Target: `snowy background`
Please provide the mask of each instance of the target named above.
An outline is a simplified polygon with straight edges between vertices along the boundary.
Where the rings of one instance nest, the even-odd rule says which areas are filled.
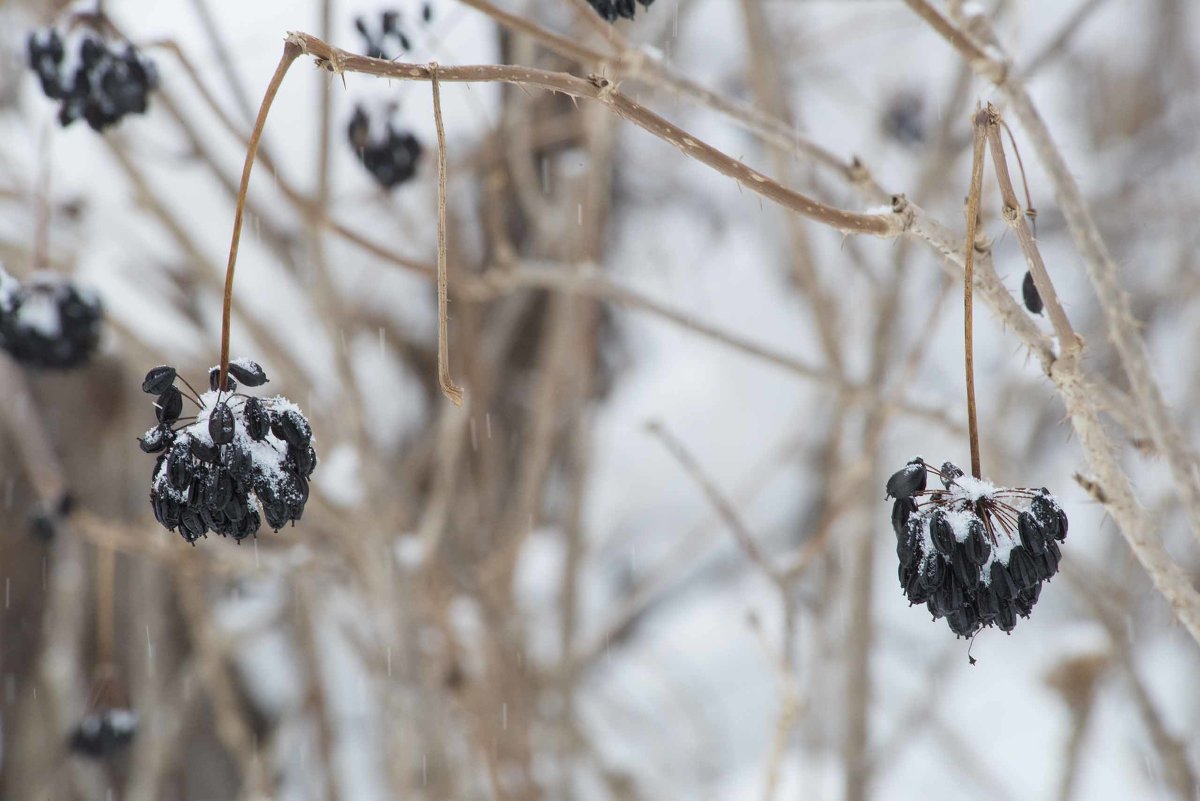
[[[289,72],[266,126],[238,262],[232,355],[254,358],[312,420],[320,462],[302,523],[242,545],[212,537],[193,548],[155,525],[146,498],[153,461],[134,441],[155,420],[140,378],[152,365],[170,363],[195,384],[218,359],[223,274],[245,138],[288,31],[306,31],[357,53],[356,14],[379,15],[386,3],[107,0],[103,12],[157,64],[161,82],[148,111],[99,136],[80,122],[64,130],[22,60],[26,32],[93,8],[14,0],[0,7],[0,260],[19,279],[41,264],[97,291],[108,313],[100,352],[85,370],[51,375],[2,364],[0,559],[0,797],[15,798],[228,799],[951,799],[1199,799],[1200,650],[1151,583],[1107,513],[1073,477],[1087,470],[1061,401],[1039,364],[983,303],[976,304],[976,362],[984,473],[1000,484],[1052,488],[1072,520],[1062,570],[1010,637],[988,628],[970,644],[907,603],[899,588],[884,480],[913,455],[967,465],[960,277],[921,241],[853,238],[792,215],[593,104],[501,84],[442,84],[449,170],[450,367],[468,402],[458,410],[438,393],[436,377],[436,144],[429,84],[323,73],[302,57]],[[877,208],[837,172],[780,149],[654,77],[671,73],[778,117],[843,161],[857,155],[887,192],[904,192],[961,238],[970,165],[970,114],[977,101],[995,103],[1011,123],[1037,213],[1038,241],[1097,383],[1125,387],[1097,302],[1046,175],[999,93],[898,0],[658,0],[609,36],[581,2],[496,0],[501,8],[606,55],[603,63],[571,61],[466,3],[435,0],[428,26],[416,1],[396,0],[413,36],[407,60],[452,65],[506,63],[621,78],[620,90],[708,143],[795,189],[853,212]],[[1003,0],[985,5],[1118,259],[1162,389],[1187,439],[1197,432],[1197,240],[1200,11],[1186,0]],[[1125,421],[1138,410],[1104,420],[1155,532],[1190,578],[1200,578],[1197,541],[1162,459]],[[416,178],[385,194],[356,160],[345,133],[356,103],[393,118],[425,146]],[[140,718],[131,747],[99,762],[70,755],[64,743],[81,716],[102,704],[127,704]],[[49,542],[28,536],[29,516],[52,499],[25,442],[32,430],[52,443],[51,466],[79,503]],[[988,179],[982,221],[1001,278],[1018,296],[1025,265]],[[731,534],[740,526],[787,581],[773,582]],[[651,59],[641,75],[618,74],[624,47]],[[115,665],[96,662],[112,609]]]

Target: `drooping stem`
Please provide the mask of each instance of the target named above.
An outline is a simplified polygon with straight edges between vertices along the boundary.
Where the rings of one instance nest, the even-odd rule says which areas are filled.
[[[227,379],[234,275],[248,187],[250,176],[269,110],[288,69],[301,52],[300,47],[289,40],[285,42],[283,54],[263,98],[249,142],[236,203],[234,224],[228,260],[224,290],[219,380],[218,387],[222,390],[227,390]]]
[[[971,473],[977,479],[982,478],[974,379],[973,340],[973,274],[975,242],[984,167],[984,154],[989,118],[985,110],[977,109],[973,122],[973,152],[971,181],[967,205],[967,224],[964,263],[964,344],[968,423],[971,457]]]
[[[438,301],[438,347],[437,354],[439,386],[444,395],[457,406],[461,406],[463,401],[462,390],[453,383],[449,373],[447,245],[447,162],[445,136],[440,99],[440,86],[438,76],[438,65],[434,62],[429,65],[434,116],[438,147],[437,291]]]

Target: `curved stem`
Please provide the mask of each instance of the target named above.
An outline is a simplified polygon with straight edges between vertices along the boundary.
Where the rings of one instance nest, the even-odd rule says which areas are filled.
[[[226,389],[229,357],[229,347],[234,275],[242,225],[246,198],[250,176],[269,110],[287,71],[301,51],[300,46],[286,40],[283,54],[265,93],[249,142],[238,194],[224,289],[219,382],[218,388]]]

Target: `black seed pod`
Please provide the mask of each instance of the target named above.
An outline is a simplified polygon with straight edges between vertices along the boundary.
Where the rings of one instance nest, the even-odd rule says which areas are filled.
[[[931,594],[930,590],[923,586],[920,579],[920,573],[919,568],[914,568],[909,570],[907,575],[901,574],[903,588],[906,596],[911,604],[919,604],[926,603],[929,599]]]
[[[177,442],[168,453],[167,460],[167,478],[172,487],[181,492],[185,491],[189,487],[193,473],[190,451],[186,443]]]
[[[142,386],[142,391],[147,394],[160,395],[173,385],[177,375],[175,368],[166,365],[162,365],[151,369],[145,376]]]
[[[980,581],[980,569],[978,564],[967,557],[965,543],[958,543],[955,548],[951,564],[956,580],[965,588],[972,588]]]
[[[970,604],[966,604],[947,615],[947,622],[949,627],[956,635],[967,638],[971,637],[980,627],[979,617],[974,607]]]
[[[927,475],[924,463],[920,457],[916,457],[908,462],[906,466],[891,476],[886,485],[886,498],[907,498],[925,489],[927,481]]]
[[[207,533],[207,529],[200,515],[197,511],[188,508],[183,511],[180,521],[180,531],[186,541],[193,544]]]
[[[915,500],[910,497],[901,497],[896,500],[893,506],[892,517],[892,527],[898,538],[904,533],[911,515],[917,511],[917,505]]]
[[[262,441],[270,431],[271,427],[270,418],[261,401],[255,397],[250,397],[245,402],[242,410],[243,418],[248,435],[255,441]]]
[[[897,556],[902,564],[907,564],[920,561],[924,556],[922,540],[921,523],[918,519],[910,517],[909,521],[902,532],[897,536]]]
[[[312,435],[311,428],[307,420],[298,412],[293,409],[289,409],[274,418],[272,426],[272,432],[289,445],[298,448],[307,448],[310,444]]]
[[[1017,621],[1015,611],[1011,603],[1001,599],[998,604],[998,610],[995,622],[1000,629],[1006,632],[1010,632],[1015,628]]]
[[[208,420],[208,429],[214,445],[226,445],[233,441],[235,426],[234,414],[226,402],[220,402],[215,405]]]
[[[1034,497],[1030,504],[1030,511],[1037,519],[1043,528],[1047,539],[1055,539],[1061,542],[1065,541],[1068,525],[1068,521],[1065,513],[1062,509],[1049,495],[1048,491],[1044,489],[1039,490],[1040,494]]]
[[[1052,540],[1046,544],[1046,548],[1044,552],[1034,558],[1039,578],[1043,580],[1048,580],[1058,573],[1061,556],[1061,552],[1058,544]]]
[[[174,442],[174,434],[168,426],[160,425],[149,430],[139,438],[139,446],[144,453],[159,453]]]
[[[929,517],[929,528],[932,541],[939,553],[946,557],[950,557],[953,553],[956,542],[955,534],[951,525],[941,509],[935,509]]]
[[[267,383],[268,379],[262,367],[256,362],[246,359],[240,359],[229,363],[228,368],[229,374],[235,377],[244,387],[257,387]]]
[[[217,445],[201,441],[198,437],[187,436],[190,453],[198,460],[202,462],[213,464],[217,463],[220,459],[221,454],[220,449]]]
[[[921,585],[929,592],[933,592],[942,586],[948,572],[946,562],[940,554],[935,554],[921,561],[918,567]]]
[[[1031,555],[1020,545],[1016,545],[1010,551],[1008,563],[1008,571],[1017,587],[1022,590],[1027,589],[1038,582],[1038,572]]]
[[[945,488],[949,489],[954,480],[964,475],[963,471],[951,462],[947,461],[942,464],[940,469],[941,475],[941,480]]]
[[[307,448],[295,448],[289,445],[288,450],[289,459],[299,475],[305,478],[309,477],[314,471],[317,463],[317,459],[315,451],[311,446]]]
[[[1015,598],[1020,589],[1013,580],[1006,566],[997,560],[991,563],[990,574],[990,587],[999,601],[1007,601]]]
[[[982,521],[975,517],[968,522],[968,534],[966,540],[962,543],[965,556],[978,567],[984,565],[991,553],[991,546],[987,539],[986,532]]]
[[[224,512],[225,507],[234,499],[234,483],[228,474],[219,468],[210,471],[206,482],[205,491],[206,505],[212,509]]]
[[[977,589],[975,601],[976,610],[981,621],[985,623],[989,623],[998,615],[999,609],[999,603],[995,592],[990,586],[984,585],[980,585]]]
[[[220,367],[212,367],[209,372],[209,382],[210,390],[215,392],[220,389]],[[226,376],[226,391],[231,393],[237,390],[237,383],[234,379],[231,374]]]
[[[255,534],[261,525],[261,520],[258,511],[254,509],[248,509],[246,513],[237,523],[234,530],[233,537],[239,541]]]
[[[943,610],[943,614],[948,614],[962,607],[967,601],[963,587],[955,578],[952,571],[946,570],[941,587],[934,593],[938,600],[939,607]]]
[[[1022,291],[1024,303],[1027,309],[1034,314],[1041,314],[1044,307],[1043,303],[1031,273],[1027,271],[1022,282]]]
[[[176,387],[170,385],[164,392],[159,395],[155,403],[157,419],[162,425],[169,425],[177,421],[182,412],[183,400],[182,395]]]
[[[235,443],[227,448],[225,463],[226,469],[235,480],[244,481],[249,479],[253,470],[253,460],[249,451]]]
[[[1029,588],[1020,592],[1017,597],[1013,602],[1013,606],[1016,613],[1025,618],[1029,617],[1040,596],[1041,588],[1041,583],[1037,582]]]
[[[1018,517],[1018,528],[1021,541],[1026,550],[1032,555],[1036,557],[1045,553],[1046,547],[1046,537],[1043,527],[1033,513],[1022,511]]]

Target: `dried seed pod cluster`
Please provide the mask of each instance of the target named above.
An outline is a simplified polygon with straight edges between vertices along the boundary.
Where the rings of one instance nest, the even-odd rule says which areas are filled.
[[[1000,488],[967,475],[948,461],[937,470],[917,456],[887,481],[887,496],[895,499],[891,520],[896,537],[900,584],[911,604],[925,604],[935,619],[944,618],[957,636],[970,637],[982,628],[992,625],[1011,633],[1019,616],[1028,617],[1040,596],[1042,583],[1057,574],[1061,557],[1059,545],[1067,536],[1068,520],[1059,502],[1046,489]],[[930,473],[940,478],[941,489],[927,489],[927,480]]]
[[[99,759],[109,757],[130,744],[136,732],[138,723],[137,715],[129,709],[115,708],[91,713],[85,716],[71,733],[68,745],[73,753],[90,758]]]
[[[99,299],[89,291],[80,289],[64,279],[51,273],[39,273],[23,284],[0,268],[0,347],[9,352],[15,360],[28,367],[59,369],[75,367],[87,361],[98,345],[103,312]]]
[[[141,389],[154,396],[158,423],[139,439],[142,451],[159,454],[153,474],[150,498],[156,519],[169,530],[178,532],[191,544],[211,531],[239,541],[257,532],[263,518],[274,531],[301,518],[309,495],[309,479],[318,464],[310,424],[298,407],[283,397],[259,398],[236,392],[238,382],[247,387],[259,387],[268,380],[260,365],[246,359],[230,362],[227,391],[217,389],[218,368],[210,370],[210,390],[204,394],[186,393],[176,386],[177,373],[172,366],[160,366],[148,371]],[[185,398],[198,408],[194,416],[182,418]]]
[[[613,22],[619,17],[634,19],[636,10],[635,0],[588,0],[589,4],[595,9],[597,13],[607,21]],[[652,4],[653,0],[636,0],[639,4],[646,8]]]
[[[364,54],[370,57],[390,60],[413,49],[410,33],[403,25],[403,18],[400,12],[393,8],[380,13],[378,28],[371,25],[364,16],[355,17],[355,27],[364,39]],[[428,25],[433,19],[432,3],[426,2],[421,5],[420,20],[423,25]],[[388,45],[393,42],[398,48],[398,52],[394,52]]]
[[[390,119],[386,121],[382,131],[373,131],[372,121],[363,106],[358,105],[347,129],[348,139],[359,160],[380,186],[389,190],[412,179],[423,151],[421,144],[411,132],[396,129]]]
[[[68,44],[56,29],[48,29],[30,33],[27,42],[28,65],[36,74],[46,97],[60,102],[59,121],[64,128],[82,117],[96,132],[114,124],[130,113],[143,114],[148,106],[148,96],[157,86],[157,73],[153,62],[143,56],[130,44],[112,48],[94,33],[87,31]]]

